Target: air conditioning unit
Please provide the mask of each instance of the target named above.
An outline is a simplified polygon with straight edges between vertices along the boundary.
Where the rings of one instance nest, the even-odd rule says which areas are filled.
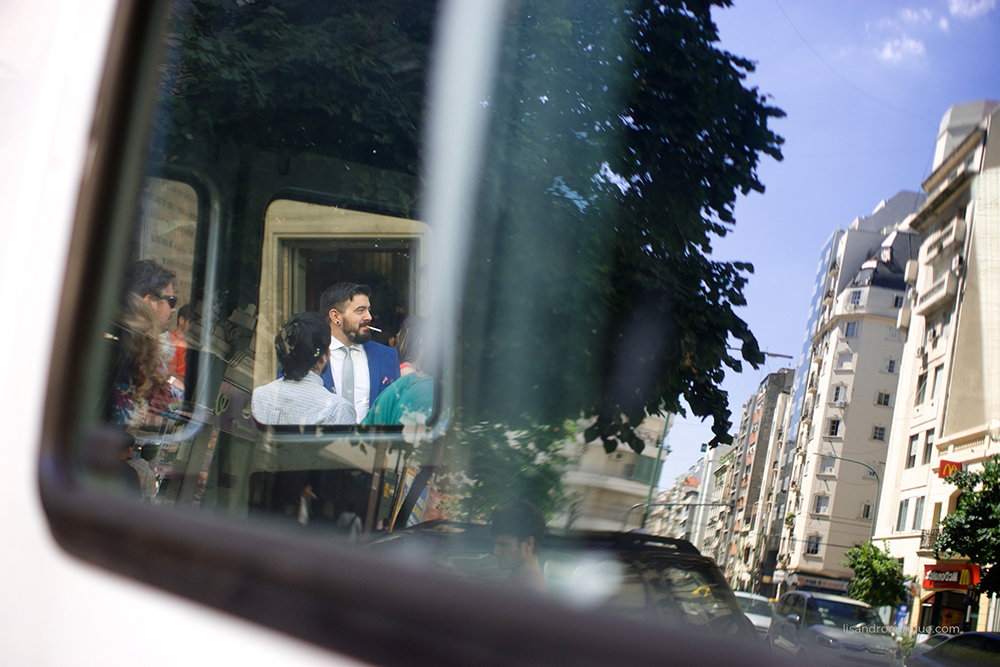
[[[952,258],[951,269],[952,273],[958,273],[963,266],[964,260],[961,255],[957,255]]]
[[[916,356],[920,357],[924,356],[926,354],[926,350],[924,346],[919,346],[916,351]]]
[[[846,407],[846,400],[837,400],[839,401],[835,401],[835,407],[842,408]]]

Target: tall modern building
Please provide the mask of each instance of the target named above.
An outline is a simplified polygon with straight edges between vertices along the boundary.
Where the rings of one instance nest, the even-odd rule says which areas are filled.
[[[855,220],[848,229],[836,232],[825,250],[827,263],[818,274],[815,307],[808,324],[808,345],[793,388],[795,404],[788,428],[794,432],[794,447],[784,444],[778,459],[777,488],[788,487],[777,564],[772,580],[785,586],[844,591],[851,572],[841,565],[846,550],[870,538],[892,421],[903,343],[896,321],[906,296],[905,270],[908,262],[916,257],[919,238],[904,226],[922,204],[924,196],[903,191],[877,207],[871,216]]]
[[[1000,613],[986,598],[968,594],[976,579],[977,565],[962,558],[935,558],[934,547],[939,521],[957,507],[958,490],[944,478],[954,468],[980,469],[985,458],[1000,455],[1000,132],[998,103],[985,101],[955,106],[947,112],[940,127],[932,174],[922,183],[928,199],[909,225],[920,236],[920,256],[905,272],[912,291],[899,315],[899,326],[908,334],[901,358],[899,386],[876,533],[877,540],[887,540],[892,555],[903,560],[904,573],[915,579],[917,597],[912,602],[909,626],[920,631],[930,627],[958,627],[964,629],[997,629]]]

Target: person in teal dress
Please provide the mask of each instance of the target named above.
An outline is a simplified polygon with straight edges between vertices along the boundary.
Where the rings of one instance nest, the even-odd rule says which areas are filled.
[[[425,424],[430,416],[433,408],[434,378],[423,371],[423,356],[425,320],[418,316],[411,316],[404,321],[397,337],[396,344],[400,359],[401,377],[382,391],[361,423],[375,425]]]

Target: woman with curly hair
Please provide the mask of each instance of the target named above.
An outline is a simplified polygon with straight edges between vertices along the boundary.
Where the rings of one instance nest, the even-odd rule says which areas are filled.
[[[134,429],[162,427],[162,418],[176,418],[171,405],[182,399],[181,393],[171,382],[167,367],[173,351],[166,336],[166,325],[176,303],[172,283],[175,274],[150,260],[144,260],[131,266],[128,278],[128,287],[122,300],[118,320],[118,327],[114,337],[116,348],[111,407],[111,416],[114,421]]]

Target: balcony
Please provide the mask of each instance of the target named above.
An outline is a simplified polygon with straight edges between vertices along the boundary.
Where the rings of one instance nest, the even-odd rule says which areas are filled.
[[[914,309],[916,315],[923,316],[935,309],[944,306],[953,301],[957,292],[958,278],[954,273],[949,271],[940,278],[928,289],[920,294]]]
[[[924,530],[920,531],[920,547],[919,551],[923,551],[934,552],[934,545],[937,541],[938,532],[938,528],[932,528],[929,530]]]

